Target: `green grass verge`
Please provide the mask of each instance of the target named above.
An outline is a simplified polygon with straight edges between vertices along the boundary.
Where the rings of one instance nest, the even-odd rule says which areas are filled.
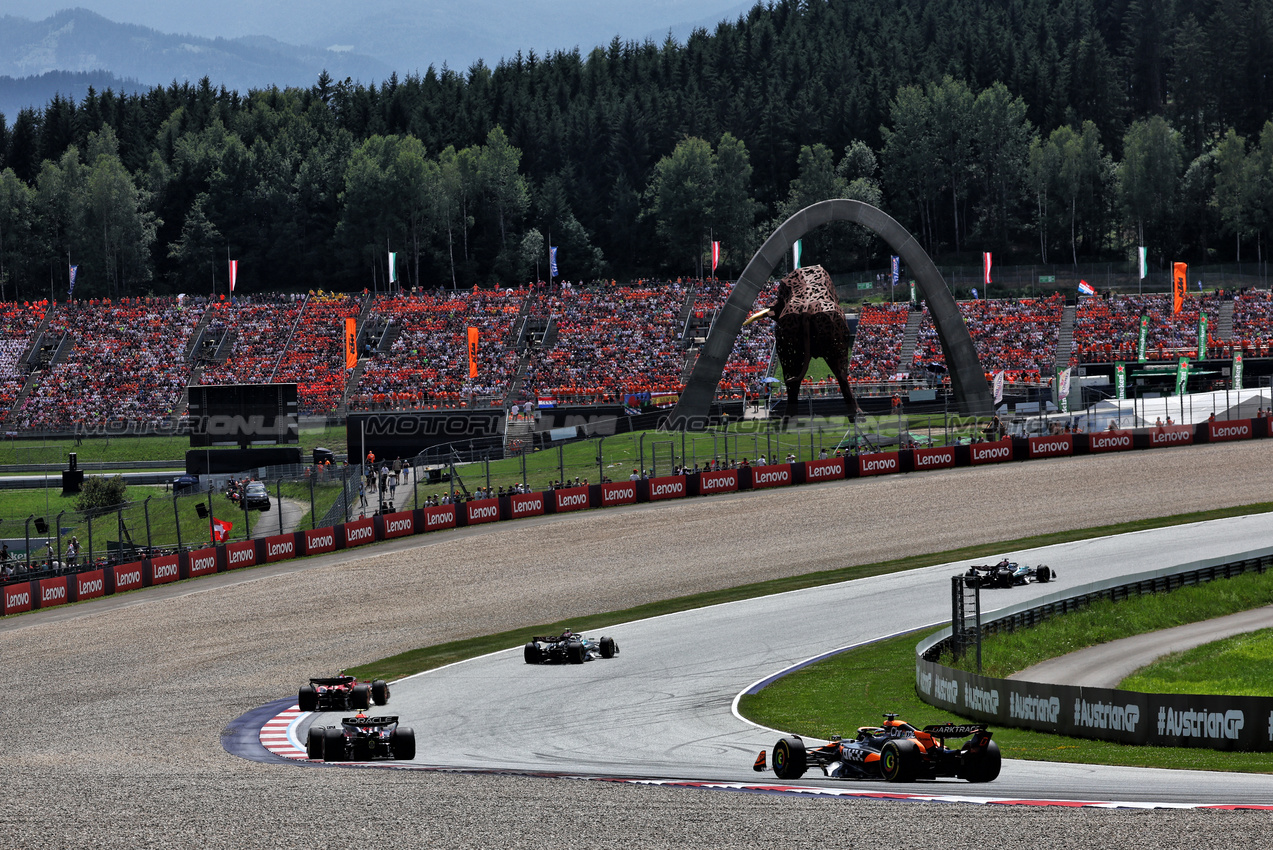
[[[1148,693],[1199,694],[1226,694],[1252,696],[1273,696],[1273,684],[1269,677],[1273,670],[1273,629],[1263,629],[1258,631],[1237,635],[1167,656],[1137,671],[1120,683],[1119,688]]]
[[[854,649],[782,678],[755,695],[742,697],[739,708],[746,718],[770,727],[824,739],[833,734],[852,735],[858,726],[877,724],[885,712],[902,714],[902,718],[919,725],[941,722],[952,715],[921,701],[915,694],[914,651],[924,633],[916,633]],[[996,726],[992,732],[1006,758],[1060,762],[1267,773],[1273,771],[1273,753],[1237,753],[1188,748],[1138,747]]]

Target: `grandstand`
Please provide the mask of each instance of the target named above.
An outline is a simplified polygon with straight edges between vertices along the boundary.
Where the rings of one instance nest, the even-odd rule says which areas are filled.
[[[0,411],[8,431],[66,431],[122,419],[147,424],[179,422],[187,384],[296,382],[304,415],[333,416],[356,410],[403,410],[507,405],[544,398],[560,404],[622,403],[633,397],[680,392],[732,284],[709,280],[460,291],[437,290],[376,296],[319,293],[238,298],[173,297],[0,304]],[[1062,297],[960,301],[958,305],[988,377],[1001,370],[1017,386],[1047,386],[1055,366],[1135,360],[1140,316],[1149,316],[1147,359],[1164,362],[1195,356],[1199,313],[1209,318],[1208,351],[1211,357],[1268,357],[1273,340],[1273,298],[1267,290],[1190,294],[1180,314],[1172,315],[1170,295],[1105,294],[1067,308]],[[854,383],[884,385],[902,375],[941,374],[945,365],[935,327],[925,309],[903,304],[863,306],[849,368]],[[761,394],[774,369],[772,321],[745,327],[723,372],[719,395],[727,401]],[[358,366],[347,371],[344,353],[344,322],[358,320]],[[468,332],[477,327],[476,377],[469,378]],[[773,299],[768,288],[757,303]]]

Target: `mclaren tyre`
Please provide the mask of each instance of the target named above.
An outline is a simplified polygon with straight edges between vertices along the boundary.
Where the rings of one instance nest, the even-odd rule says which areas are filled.
[[[781,779],[799,779],[807,770],[806,750],[802,738],[793,735],[782,738],[774,745],[772,759],[773,769],[776,776]]]
[[[964,757],[964,765],[961,776],[970,782],[981,783],[993,781],[999,776],[1001,769],[1001,755],[997,743],[991,740],[984,750],[976,754],[965,752]]]
[[[880,767],[883,778],[890,782],[913,782],[919,771],[922,757],[914,740],[898,739],[885,742],[880,753]]]

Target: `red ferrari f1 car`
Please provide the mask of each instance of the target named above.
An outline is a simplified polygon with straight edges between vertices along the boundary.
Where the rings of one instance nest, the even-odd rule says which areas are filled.
[[[856,738],[846,741],[835,735],[827,745],[807,748],[800,736],[792,735],[780,739],[773,748],[773,771],[781,779],[798,779],[814,764],[828,777],[847,779],[883,779],[892,783],[944,777],[957,777],[973,782],[988,782],[998,778],[1001,766],[1000,750],[983,724],[943,724],[917,728],[897,719],[896,714],[886,714],[883,727],[860,727]],[[752,768],[759,772],[766,768],[766,753],[762,750]],[[960,748],[947,748],[946,739],[969,738]]]
[[[359,683],[356,678],[342,674],[333,677],[311,678],[308,685],[301,686],[298,693],[298,707],[303,711],[334,711],[357,710],[369,708],[373,702],[378,706],[385,705],[389,698],[389,688],[386,682],[378,679],[368,683]]]

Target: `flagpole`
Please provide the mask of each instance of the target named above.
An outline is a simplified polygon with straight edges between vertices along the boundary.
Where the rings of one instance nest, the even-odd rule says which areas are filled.
[[[552,254],[552,246],[551,231],[549,231],[546,247],[548,253],[547,254],[549,277],[549,291],[551,292],[553,288],[553,281],[554,277],[553,273]]]

